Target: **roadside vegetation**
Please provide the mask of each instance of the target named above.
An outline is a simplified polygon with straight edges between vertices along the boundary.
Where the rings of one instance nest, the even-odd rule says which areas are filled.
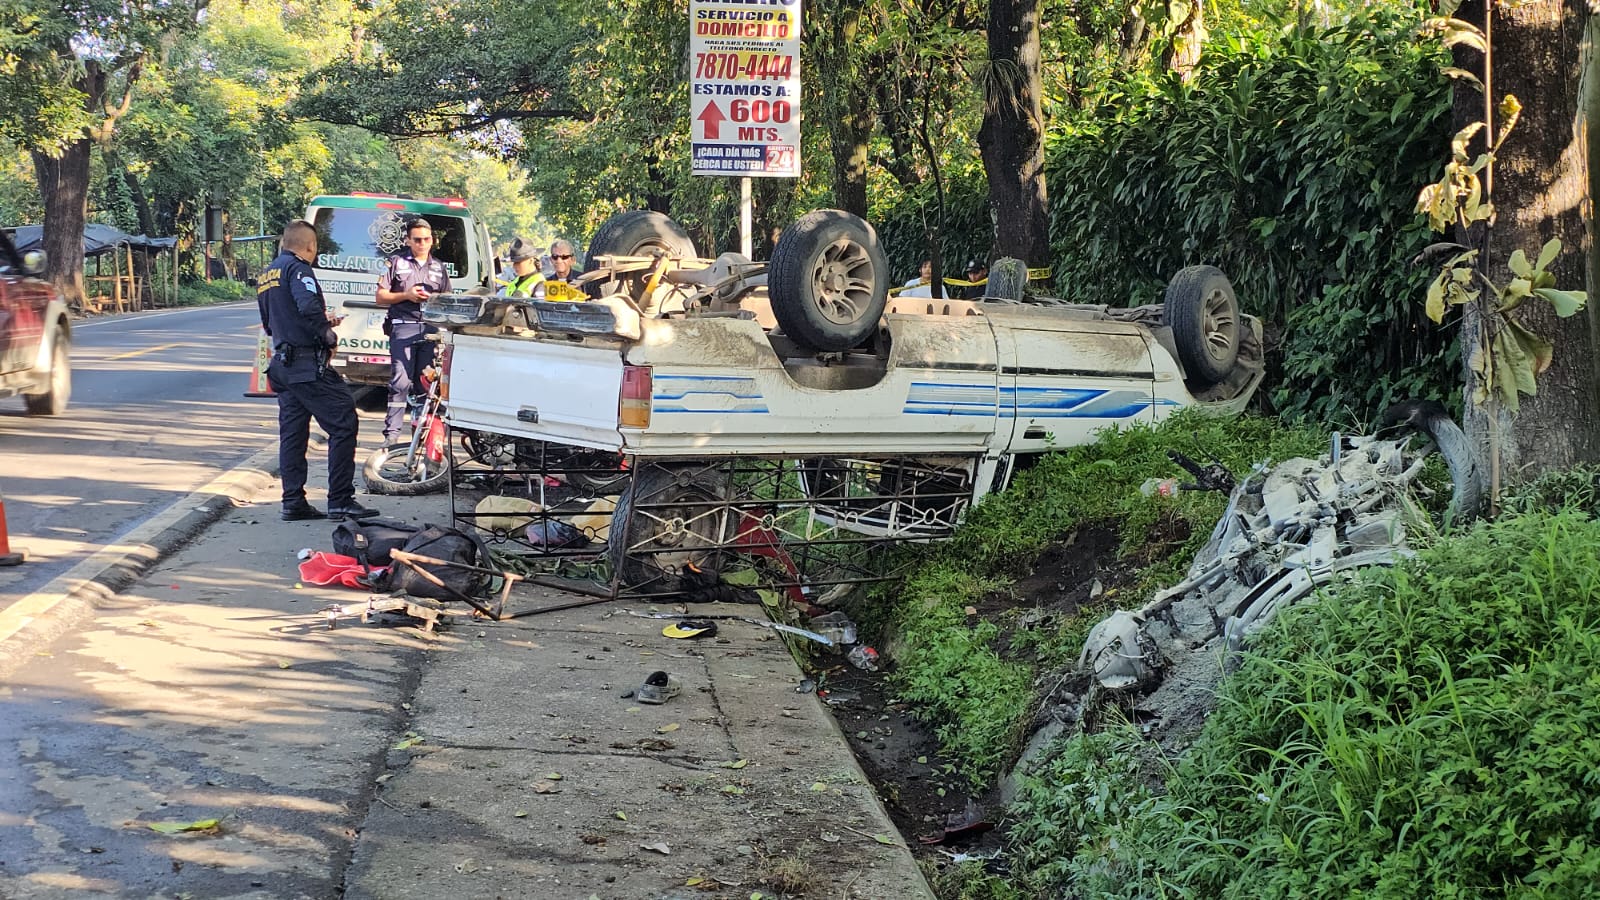
[[[177,306],[199,306],[233,302],[253,298],[255,289],[243,282],[224,279],[209,281],[198,281],[180,286],[177,297]]]
[[[1416,559],[1394,569],[1370,569],[1345,588],[1326,591],[1278,619],[1224,683],[1216,709],[1187,751],[1171,757],[1114,713],[1092,730],[1064,733],[1018,778],[1015,798],[1001,817],[1006,867],[998,874],[971,862],[934,873],[934,883],[946,898],[1369,896],[1582,896],[1600,875],[1600,808],[1593,803],[1593,773],[1600,769],[1600,706],[1593,701],[1600,674],[1600,472],[1584,468],[1545,476],[1507,496],[1501,520],[1426,539]],[[883,624],[894,633],[897,697],[922,711],[977,793],[992,786],[1014,764],[1041,697],[1075,665],[1085,631],[1114,605],[1133,606],[1181,575],[1223,508],[1220,493],[1146,497],[1138,489],[1146,477],[1182,476],[1164,456],[1169,447],[1203,459],[1213,452],[1237,474],[1256,461],[1319,453],[1324,433],[1252,417],[1230,422],[1183,416],[1158,429],[1135,429],[1046,459],[976,511],[957,539],[922,558]],[[1068,541],[1094,522],[1114,525],[1124,588],[1063,616],[1037,619],[1052,597],[1007,595],[1052,542]],[[1016,637],[1019,618],[1036,623],[1026,641]]]
[[[1186,411],[1156,428],[1138,428],[1107,435],[1098,443],[1044,456],[1035,467],[1019,474],[1006,492],[990,497],[975,510],[953,540],[930,549],[903,586],[895,591],[885,626],[896,636],[897,694],[936,724],[946,754],[975,787],[989,784],[1017,752],[1035,705],[1035,680],[1075,661],[1088,628],[1116,603],[1137,604],[1149,590],[1176,580],[1205,540],[1228,498],[1216,492],[1180,492],[1176,497],[1146,496],[1139,488],[1149,478],[1188,478],[1166,454],[1173,448],[1203,463],[1215,458],[1235,472],[1245,472],[1257,461],[1319,453],[1324,436],[1311,428],[1280,429],[1272,420],[1254,416],[1229,421]],[[1058,599],[1015,595],[1014,584],[1049,546],[1065,545],[1072,553],[1078,534],[1103,530],[1116,536],[1115,565],[1129,577],[1081,609],[1062,609],[1040,620],[1029,613]],[[1002,632],[1008,636],[1008,656],[997,652],[994,645]],[[978,615],[979,607],[998,609],[994,619]]]

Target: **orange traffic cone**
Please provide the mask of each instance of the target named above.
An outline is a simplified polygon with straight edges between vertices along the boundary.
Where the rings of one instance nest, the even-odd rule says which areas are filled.
[[[21,565],[26,559],[26,551],[20,549],[14,553],[10,548],[4,508],[4,501],[3,494],[0,494],[0,567]]]
[[[258,345],[248,387],[243,396],[249,398],[276,398],[276,393],[272,390],[267,374],[267,369],[271,359],[272,351],[269,338],[265,330],[261,329],[258,333]]]

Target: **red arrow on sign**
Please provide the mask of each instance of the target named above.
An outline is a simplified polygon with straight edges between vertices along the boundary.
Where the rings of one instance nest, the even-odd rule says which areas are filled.
[[[697,118],[704,125],[704,139],[709,140],[717,140],[720,136],[720,124],[727,118],[715,101],[711,101]]]

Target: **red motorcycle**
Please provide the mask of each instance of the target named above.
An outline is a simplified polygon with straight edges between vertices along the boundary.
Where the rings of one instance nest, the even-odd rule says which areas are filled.
[[[450,452],[438,369],[430,365],[421,372],[420,381],[425,391],[421,403],[412,410],[413,431],[410,441],[392,444],[374,451],[367,459],[363,469],[363,477],[369,492],[382,495],[418,495],[442,490],[447,486],[450,463]]]

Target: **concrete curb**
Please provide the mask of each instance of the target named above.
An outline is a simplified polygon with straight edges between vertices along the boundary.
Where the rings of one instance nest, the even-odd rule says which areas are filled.
[[[188,543],[234,507],[251,499],[278,475],[278,448],[275,442],[168,507],[28,596],[0,611],[0,677],[8,676],[37,648],[60,636],[92,612],[95,606],[127,588],[167,556]]]

